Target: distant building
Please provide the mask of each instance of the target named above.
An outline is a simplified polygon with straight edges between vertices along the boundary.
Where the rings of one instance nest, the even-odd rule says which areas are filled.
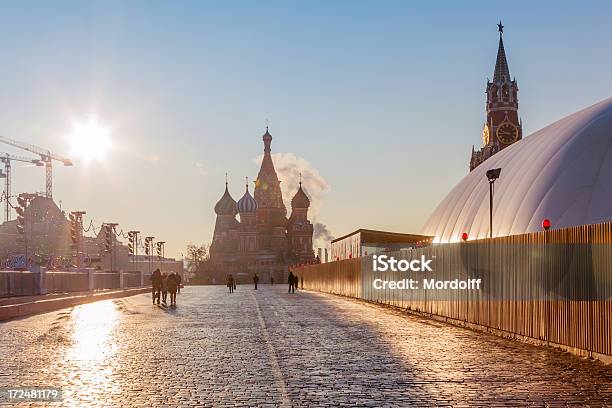
[[[348,259],[385,252],[398,251],[404,249],[416,248],[419,243],[429,243],[432,237],[423,235],[401,233],[363,229],[359,229],[351,233],[335,239],[331,241],[331,261]]]
[[[492,81],[487,81],[486,93],[487,97],[486,108],[486,121],[483,126],[482,136],[483,144],[482,148],[476,151],[473,146],[469,166],[471,171],[490,157],[516,142],[522,139],[522,124],[518,114],[518,86],[515,79],[511,79],[503,42],[503,26],[499,23],[499,43],[495,68]]]
[[[64,211],[60,209],[52,199],[44,196],[37,196],[31,200],[24,214],[24,234],[20,234],[17,229],[17,220],[12,220],[0,224],[0,268],[26,268],[26,250],[29,265],[39,264],[50,269],[67,269],[73,267],[76,263],[75,250],[71,239],[70,224]],[[113,247],[114,251],[112,266],[113,270],[131,271],[131,270],[148,272],[152,269],[162,266],[164,271],[171,270],[183,272],[182,261],[176,261],[170,258],[161,259],[154,255],[148,257],[141,255],[134,259],[128,252],[128,247],[115,238]],[[101,227],[86,233],[97,231],[97,236],[83,236],[84,266],[105,270],[111,270],[111,254],[103,251],[104,241]]]
[[[236,202],[231,195],[226,181],[225,192],[214,208],[217,215],[212,243],[210,250],[210,259],[214,269],[214,283],[224,283],[226,275],[231,273],[240,282],[250,282],[254,273],[258,274],[262,282],[268,282],[272,276],[277,282],[285,280],[288,273],[288,267],[293,264],[312,261],[314,257],[312,241],[313,235],[313,226],[308,217],[310,201],[300,182],[298,189],[291,201],[291,214],[287,219],[287,210],[284,204],[279,181],[271,156],[271,145],[272,137],[267,128],[263,137],[264,147],[264,155],[259,173],[255,182],[254,197],[250,194],[248,184],[242,197]]]
[[[24,223],[25,231],[23,235],[17,232],[17,220],[11,220],[0,225],[0,258],[5,259],[16,254],[25,255],[27,242],[28,257],[37,256],[47,257],[56,254],[65,254],[70,252],[70,227],[65,215],[50,197],[37,196],[31,201],[24,214]]]

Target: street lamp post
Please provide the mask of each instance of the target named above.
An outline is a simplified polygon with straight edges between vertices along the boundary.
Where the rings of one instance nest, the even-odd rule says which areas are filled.
[[[160,262],[160,268],[163,272],[163,267],[165,252],[165,241],[160,241],[156,244],[158,244],[158,259]]]
[[[37,197],[37,194],[22,193],[17,197],[18,207],[15,208],[18,214],[17,221],[17,229],[19,234],[22,235],[24,245],[25,255],[25,269],[28,269],[29,250],[28,239],[28,232],[32,235],[32,215],[29,210],[26,216],[26,210],[33,199]],[[27,225],[29,220],[29,226]]]
[[[489,182],[490,202],[490,238],[494,237],[493,236],[493,205],[494,185],[495,181],[500,177],[501,168],[497,168],[495,169],[491,169],[486,172],[486,175]]]
[[[73,234],[74,234],[73,238],[75,241],[74,243],[76,251],[76,265],[78,269],[83,267],[84,250],[83,227],[83,215],[87,214],[85,211],[72,211],[69,217],[72,222]]]
[[[118,225],[118,223],[107,223],[110,229],[111,238],[110,247],[111,249],[110,254],[110,258],[111,272],[114,272],[116,265],[116,228]]]
[[[132,264],[133,270],[135,273],[136,269],[136,261],[138,253],[138,235],[141,231],[132,230],[128,232],[129,237],[130,237],[132,249]]]
[[[145,243],[146,247],[144,248],[148,248],[148,251],[146,250],[147,259],[149,267],[149,275],[151,275],[152,263],[152,261],[153,241],[155,237],[151,236],[149,236],[145,238]]]

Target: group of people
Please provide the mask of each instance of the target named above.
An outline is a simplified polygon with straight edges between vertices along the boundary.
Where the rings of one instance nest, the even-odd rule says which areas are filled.
[[[290,271],[288,279],[289,289],[289,293],[295,293],[295,291],[298,287],[299,283],[299,279],[297,275]],[[227,274],[226,285],[229,289],[229,293],[233,293],[237,287],[236,280],[232,274]],[[254,290],[258,290],[259,276],[255,273],[253,276]],[[274,286],[274,280],[272,276],[270,279],[270,283]]]
[[[176,305],[176,299],[177,293],[180,293],[182,278],[179,273],[171,272],[170,273],[162,272],[159,268],[154,270],[150,277],[152,288],[152,298],[153,304],[160,304],[160,302],[166,305],[168,293],[170,294],[170,305]],[[299,285],[299,278],[290,270],[288,277],[289,293],[294,293]],[[228,274],[226,284],[229,290],[229,293],[233,293],[237,287],[236,280],[232,274]],[[254,289],[258,290],[259,276],[255,273],[253,276]],[[271,277],[271,285],[275,284],[273,278]]]
[[[167,295],[170,294],[170,305],[176,305],[176,299],[177,293],[180,293],[182,278],[180,274],[172,272],[168,273],[159,271],[161,269],[157,269],[151,274],[150,278],[152,285],[152,296],[153,304],[160,304],[160,300],[164,305],[167,304]]]

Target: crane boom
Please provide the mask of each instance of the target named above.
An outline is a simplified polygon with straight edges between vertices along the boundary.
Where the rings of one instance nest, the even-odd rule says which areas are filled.
[[[66,166],[72,166],[73,164],[71,160],[51,152],[48,150],[35,145],[11,139],[0,135],[0,142],[35,154],[39,155],[45,166],[46,180],[46,195],[48,198],[52,198],[52,161],[55,160],[61,162]]]
[[[72,162],[71,160],[51,152],[49,150],[39,147],[35,145],[22,142],[11,139],[0,135],[0,142],[28,151],[32,153],[37,154],[44,160],[49,160],[51,159],[62,162],[65,166],[71,166]]]
[[[34,164],[38,166],[42,166],[43,162],[39,159],[31,158],[22,156],[14,155],[7,153],[0,152],[0,161],[5,162],[6,162],[6,160],[12,161],[16,161]]]

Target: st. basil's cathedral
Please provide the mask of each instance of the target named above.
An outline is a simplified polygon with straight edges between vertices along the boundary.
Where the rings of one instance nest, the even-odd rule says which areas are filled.
[[[210,250],[210,258],[215,270],[215,283],[223,283],[226,275],[231,273],[241,283],[250,282],[256,272],[262,283],[268,283],[272,277],[277,282],[286,282],[290,265],[302,263],[314,262],[313,239],[313,226],[308,217],[310,201],[303,188],[300,180],[299,187],[291,201],[291,214],[287,218],[287,210],[284,204],[279,180],[272,161],[271,150],[272,137],[267,128],[263,136],[264,154],[260,169],[255,183],[254,194],[250,194],[248,180],[243,195],[237,202],[230,195],[227,180],[224,193],[213,209],[217,215],[213,238]]]

